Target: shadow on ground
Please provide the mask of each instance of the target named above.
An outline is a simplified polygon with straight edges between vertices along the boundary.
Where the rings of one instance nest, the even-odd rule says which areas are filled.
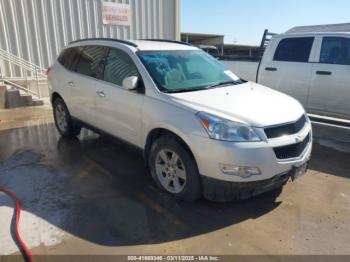
[[[188,203],[175,199],[157,188],[152,180],[146,173],[141,155],[137,151],[109,138],[102,137],[85,130],[79,139],[60,139],[52,123],[38,126],[7,130],[0,133],[1,160],[0,171],[0,183],[12,189],[23,202],[24,209],[69,233],[86,240],[102,245],[134,245],[166,242],[190,237],[221,229],[248,219],[254,219],[267,213],[277,207],[280,203],[275,201],[280,192],[279,190],[237,203],[219,204],[203,200],[193,203]]]
[[[310,163],[310,169],[328,174],[346,178],[350,178],[350,133],[350,129],[346,128],[342,128],[336,127],[313,124],[314,142],[311,162]]]
[[[220,204],[202,200],[192,203],[183,202],[174,198],[158,189],[146,172],[140,152],[108,137],[101,137],[85,129],[78,139],[61,139],[52,123],[43,123],[35,126],[7,130],[0,132],[0,183],[12,189],[23,202],[24,210],[75,236],[101,245],[116,246],[161,243],[200,235],[227,227],[249,219],[254,219],[268,213],[279,206],[280,202],[276,201],[279,191],[269,193],[236,203]],[[349,178],[350,174],[343,171],[350,169],[349,154],[315,143],[309,169],[329,174]],[[9,205],[10,201],[3,201],[0,195],[0,204]]]
[[[314,143],[312,158],[309,168],[316,171],[333,175],[346,178],[350,178],[350,153],[341,152],[336,150],[332,148],[323,146],[317,143]]]

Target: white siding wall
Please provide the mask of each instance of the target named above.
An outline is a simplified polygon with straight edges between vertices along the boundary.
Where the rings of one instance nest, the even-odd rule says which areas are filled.
[[[45,68],[49,66],[63,47],[71,41],[77,39],[95,37],[109,37],[123,39],[155,38],[174,39],[179,39],[178,0],[110,0],[108,1],[130,4],[132,16],[132,26],[103,25],[101,15],[101,0],[0,0],[0,48],[34,63]],[[0,60],[3,71],[3,75],[10,76],[18,76],[19,71]]]

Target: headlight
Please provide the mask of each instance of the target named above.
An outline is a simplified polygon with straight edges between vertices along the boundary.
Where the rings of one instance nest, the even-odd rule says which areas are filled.
[[[253,142],[261,140],[250,126],[241,123],[235,122],[230,121],[225,119],[202,112],[198,112],[196,115],[208,133],[210,138],[218,140],[228,141],[235,142]]]

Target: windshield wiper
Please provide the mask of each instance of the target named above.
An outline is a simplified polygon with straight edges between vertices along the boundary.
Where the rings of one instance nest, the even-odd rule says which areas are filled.
[[[236,80],[232,80],[228,81],[222,81],[214,83],[204,88],[207,89],[216,88],[216,87],[232,84],[237,84],[242,83],[239,80],[235,81]]]
[[[161,90],[165,93],[177,93],[188,92],[199,91],[204,89],[190,89],[182,88],[184,89],[180,89],[166,90]]]
[[[194,88],[190,89],[182,88],[170,90],[162,90],[163,92],[168,93],[178,93],[187,92],[200,91],[208,89],[215,88],[221,86],[233,84],[238,84],[243,83],[239,80],[235,81],[236,80],[231,80],[229,81],[223,81],[214,83],[208,86],[203,87],[199,88]]]

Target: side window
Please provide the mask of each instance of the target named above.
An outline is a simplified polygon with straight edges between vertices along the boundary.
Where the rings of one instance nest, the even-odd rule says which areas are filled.
[[[80,58],[80,55],[83,49],[83,47],[75,47],[76,51],[74,55],[75,56],[72,56],[70,65],[69,69],[72,71],[76,71],[77,66]]]
[[[107,57],[105,65],[104,72],[103,80],[121,86],[124,79],[131,76],[136,76],[140,77],[139,73],[136,66],[129,55],[123,51],[115,48],[111,48]]]
[[[104,61],[106,53],[108,49],[107,47],[97,46],[85,46],[82,51],[80,55],[80,58],[77,67],[76,72],[92,77],[97,78],[101,78],[102,72],[103,74]]]
[[[314,40],[314,37],[299,37],[295,38],[286,38],[280,41],[278,46],[274,55],[274,60],[277,61],[303,62],[308,62],[310,54]]]
[[[341,37],[324,37],[322,43],[321,51],[320,56],[320,63],[335,64],[346,65],[350,65],[350,40],[349,38]]]
[[[82,48],[80,47],[72,47],[74,48],[69,48],[64,50],[60,55],[58,58],[58,61],[67,69],[72,70],[72,64],[74,64],[73,60],[74,61],[77,60],[81,51]],[[74,67],[73,70],[74,72]]]

